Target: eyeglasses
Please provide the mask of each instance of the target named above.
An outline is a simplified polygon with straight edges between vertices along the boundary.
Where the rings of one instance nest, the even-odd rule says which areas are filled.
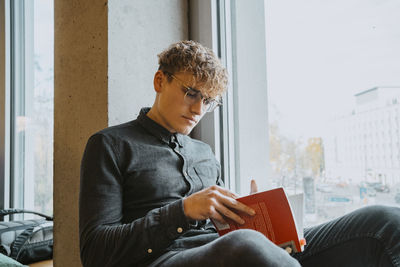
[[[184,99],[185,103],[189,105],[193,105],[201,101],[203,102],[202,110],[206,112],[211,112],[215,110],[218,106],[222,105],[221,101],[220,99],[212,98],[207,98],[203,96],[199,90],[186,86],[183,81],[172,74],[168,73],[165,73],[180,83],[180,85],[184,88],[185,92]]]

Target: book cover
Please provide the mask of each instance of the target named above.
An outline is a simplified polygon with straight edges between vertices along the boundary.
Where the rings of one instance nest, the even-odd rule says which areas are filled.
[[[217,221],[212,220],[220,236],[237,229],[251,229],[259,231],[275,244],[283,248],[290,253],[303,251],[305,243],[303,236],[302,218],[298,218],[298,224],[295,216],[302,216],[302,195],[296,195],[292,197],[293,204],[290,203],[283,188],[278,188],[261,192],[236,199],[247,205],[256,211],[256,215],[252,216],[242,213],[237,213],[246,221],[242,226],[231,220],[227,219],[228,224],[223,224]],[[291,209],[296,207],[296,211]]]

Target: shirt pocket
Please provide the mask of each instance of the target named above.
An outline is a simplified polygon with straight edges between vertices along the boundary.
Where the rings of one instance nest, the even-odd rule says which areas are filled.
[[[212,168],[208,166],[195,166],[197,167],[193,167],[196,174],[200,180],[202,184],[202,188],[200,190],[211,186],[214,185],[216,185],[217,178],[218,176],[218,172],[216,168]]]

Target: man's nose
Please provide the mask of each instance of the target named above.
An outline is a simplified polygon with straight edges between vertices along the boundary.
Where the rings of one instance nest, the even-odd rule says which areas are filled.
[[[199,100],[195,102],[195,103],[191,105],[190,109],[192,113],[194,113],[198,115],[200,115],[204,113],[205,107],[202,99]]]

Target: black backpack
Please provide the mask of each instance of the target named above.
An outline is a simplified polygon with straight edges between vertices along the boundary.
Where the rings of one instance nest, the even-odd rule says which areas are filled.
[[[29,213],[39,215],[45,219],[28,220],[18,221],[0,222],[0,252],[9,257],[13,258],[21,263],[26,264],[49,259],[52,259],[53,253],[53,217],[40,213],[28,210],[12,209],[7,209],[3,210],[0,210],[0,218],[8,215],[22,213]]]

